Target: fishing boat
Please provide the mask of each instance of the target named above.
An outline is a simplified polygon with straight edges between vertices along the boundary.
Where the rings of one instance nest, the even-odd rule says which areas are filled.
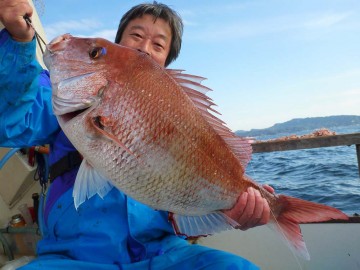
[[[360,217],[353,216],[348,221],[305,224],[301,224],[302,232],[311,258],[307,261],[297,257],[273,230],[266,226],[257,227],[246,231],[234,230],[227,231],[214,235],[197,239],[195,243],[234,253],[256,263],[261,269],[290,269],[322,269],[333,270],[344,269],[350,270],[360,269]],[[42,188],[38,181],[33,180],[38,178],[38,165],[34,157],[36,152],[45,155],[47,154],[34,147],[27,149],[14,149],[0,148],[0,158],[2,162],[0,172],[0,241],[3,248],[0,251],[0,267],[7,270],[14,269],[19,265],[27,262],[36,256],[36,243],[41,237],[37,224],[23,223],[19,226],[14,226],[18,214],[27,215],[24,211],[24,206],[28,209],[34,209],[35,205],[34,194],[42,194]],[[36,27],[38,32],[45,38],[45,35],[36,12],[33,17],[33,23]],[[360,134],[357,134],[350,143],[360,149]],[[254,145],[255,151],[264,151],[264,145]],[[38,59],[42,62],[41,53],[38,49]],[[349,141],[342,141],[343,145],[348,145]],[[338,139],[332,138],[332,143]]]
[[[263,269],[333,269],[360,269],[360,216],[355,213],[346,221],[333,221],[320,223],[302,224],[300,225],[305,242],[310,255],[310,260],[305,260],[300,258],[290,250],[279,235],[267,226],[256,227],[245,232],[234,230],[225,232],[198,240],[199,244],[208,246],[230,252],[246,258],[255,263]],[[278,151],[286,151],[325,147],[341,146],[346,147],[351,145],[355,146],[358,163],[359,175],[360,177],[360,133],[336,135],[321,137],[299,138],[287,140],[278,140],[266,142],[261,142],[253,144],[253,152],[258,153]]]
[[[227,231],[211,236],[199,238],[195,243],[227,251],[249,259],[263,269],[349,269],[360,269],[360,216],[353,216],[347,221],[341,221],[307,224],[301,224],[302,233],[311,258],[307,261],[294,255],[279,235],[267,226],[257,227],[246,231],[234,230]],[[33,193],[41,194],[41,188],[36,179],[36,164],[33,159],[34,150],[22,151],[2,148],[0,152],[0,159],[9,158],[0,171],[0,240],[4,249],[0,252],[0,266],[9,267],[8,260],[17,263],[16,259],[23,263],[35,256],[36,243],[41,237],[37,225],[26,226],[13,228],[9,222],[14,215],[21,213],[21,207],[25,204],[30,207],[34,205]],[[360,133],[355,137],[360,139]]]

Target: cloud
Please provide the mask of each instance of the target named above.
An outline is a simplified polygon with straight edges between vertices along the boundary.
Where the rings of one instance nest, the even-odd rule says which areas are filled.
[[[346,70],[342,72],[339,72],[335,74],[332,74],[328,76],[322,77],[313,80],[311,81],[322,82],[336,81],[340,80],[342,81],[344,80],[348,80],[352,78],[358,80],[360,77],[360,70],[359,68],[355,68],[355,69]]]
[[[104,38],[108,40],[113,42],[115,40],[116,32],[117,34],[117,29],[105,29],[98,31],[90,35],[89,37],[99,37]]]
[[[254,2],[250,2],[246,3],[242,2],[229,3],[225,2],[218,2],[218,4],[213,4],[209,3],[209,5],[207,5],[199,4],[202,5],[197,7],[192,6],[189,10],[189,8],[185,8],[181,9],[178,10],[182,17],[191,17],[196,18],[200,16],[210,17],[219,17],[219,11],[221,8],[221,14],[226,17],[228,14],[232,14],[237,13],[243,11],[247,9],[251,9],[258,8],[258,4]]]
[[[342,23],[353,14],[350,12],[341,12],[337,13],[333,12],[325,12],[321,13],[317,13],[291,14],[274,16],[262,18],[258,18],[248,21],[241,19],[237,19],[234,21],[226,21],[222,23],[217,22],[209,25],[206,29],[203,25],[198,25],[194,22],[188,26],[196,26],[192,29],[196,31],[189,35],[192,39],[206,41],[221,41],[224,39],[244,38],[262,36],[271,34],[288,33],[290,35],[301,32],[307,33],[309,31],[318,31],[326,28],[328,29],[334,26]],[[203,28],[199,31],[198,27]]]
[[[191,9],[187,8],[183,8],[178,10],[183,20],[184,25],[186,26],[185,28],[187,31],[188,26],[194,26],[203,28],[203,25],[199,23],[199,18],[212,18],[217,24],[219,23],[218,19],[222,19],[227,17],[229,15],[244,12],[244,10],[252,8],[254,9],[257,8],[258,4],[254,2],[242,3],[232,3],[222,2],[219,4],[213,4],[205,5],[201,4],[201,7],[192,6]],[[219,10],[221,10],[221,14],[219,14]]]
[[[46,33],[49,40],[50,40],[57,36],[62,34],[67,33],[73,34],[77,32],[87,33],[92,33],[96,30],[100,28],[102,24],[94,20],[86,19],[81,19],[79,20],[75,20],[63,21],[48,25],[44,25],[44,29]]]
[[[351,12],[348,12],[344,13],[336,13],[324,14],[321,16],[315,18],[311,18],[303,24],[305,27],[310,28],[327,28],[335,25],[343,21],[349,17],[350,15],[351,17]]]

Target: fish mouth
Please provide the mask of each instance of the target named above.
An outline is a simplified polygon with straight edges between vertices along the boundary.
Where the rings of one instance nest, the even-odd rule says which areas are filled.
[[[64,79],[57,83],[53,83],[53,87],[52,104],[54,114],[65,123],[77,116],[83,113],[93,110],[99,104],[103,94],[108,84],[107,80],[101,79],[103,78],[97,76],[96,72],[91,72]],[[72,90],[74,89],[81,90],[85,91],[89,91],[89,93],[77,93]],[[88,81],[92,81],[96,82],[92,85],[90,87]],[[84,97],[84,95],[89,95],[88,97]]]
[[[54,113],[57,117],[63,123],[65,123],[78,116],[87,113],[92,110],[98,105],[100,101],[100,97],[93,97],[86,99],[65,99],[55,96],[53,96],[52,103]]]

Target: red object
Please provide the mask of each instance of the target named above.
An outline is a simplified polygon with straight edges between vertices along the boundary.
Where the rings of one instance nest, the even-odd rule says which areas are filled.
[[[49,149],[48,147],[40,146],[35,146],[35,151],[36,151],[43,154],[49,154]]]
[[[34,207],[28,207],[30,213],[33,221],[34,223],[36,220],[35,214]]]
[[[35,149],[34,147],[30,147],[28,150],[28,164],[33,167],[35,164]]]

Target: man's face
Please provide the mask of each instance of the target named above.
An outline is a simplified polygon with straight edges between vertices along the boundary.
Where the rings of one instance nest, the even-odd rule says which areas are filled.
[[[121,40],[119,44],[125,46],[133,48],[148,54],[159,64],[164,67],[166,59],[170,51],[171,39],[172,39],[171,30],[169,24],[163,19],[159,18],[154,21],[154,16],[146,14],[141,17],[135,19],[129,22],[129,23],[124,30]]]

